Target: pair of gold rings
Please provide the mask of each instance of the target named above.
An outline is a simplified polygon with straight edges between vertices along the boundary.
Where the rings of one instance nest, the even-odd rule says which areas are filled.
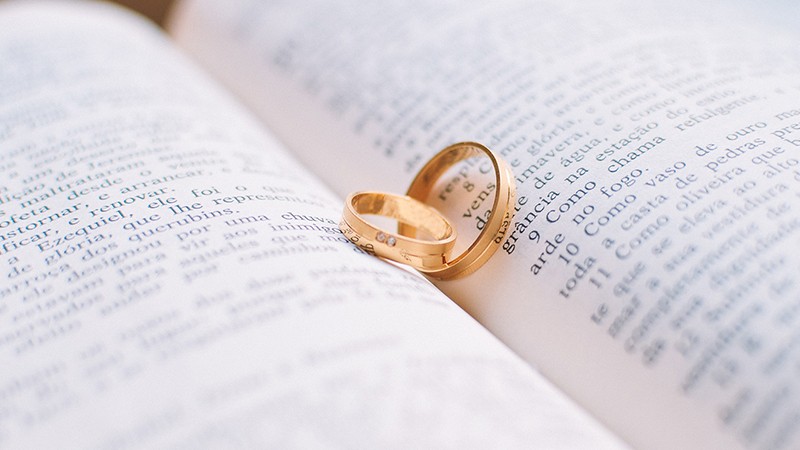
[[[368,191],[354,193],[348,196],[339,227],[347,238],[363,250],[374,255],[409,265],[430,277],[441,280],[455,279],[471,274],[486,262],[501,244],[513,216],[516,192],[513,175],[507,164],[484,145],[473,142],[462,142],[447,147],[425,164],[414,179],[405,195]],[[455,228],[438,210],[425,204],[436,183],[446,171],[459,162],[476,157],[488,157],[493,167],[496,192],[490,214],[478,237],[462,254],[451,258],[457,235]],[[390,233],[366,221],[361,214],[381,215],[398,220],[397,233]],[[425,240],[417,237],[418,230],[423,230],[432,240]]]

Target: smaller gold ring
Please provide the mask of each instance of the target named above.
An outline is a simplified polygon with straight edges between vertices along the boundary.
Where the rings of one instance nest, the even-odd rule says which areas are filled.
[[[353,193],[348,196],[339,226],[345,237],[365,251],[370,254],[406,264],[418,269],[431,269],[443,266],[453,249],[456,238],[456,232],[450,222],[435,209],[408,196],[377,192],[366,191]],[[422,229],[436,240],[423,240],[388,232],[362,219],[362,214],[371,214],[389,217],[414,230]]]

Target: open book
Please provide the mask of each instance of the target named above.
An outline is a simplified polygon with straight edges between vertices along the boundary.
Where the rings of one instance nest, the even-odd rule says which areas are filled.
[[[286,2],[187,0],[175,8],[168,36],[138,17],[102,3],[11,3],[0,7],[0,448],[349,448],[418,447],[650,449],[800,449],[800,36],[750,22],[750,14],[717,7],[687,16],[693,6],[557,2]],[[352,190],[376,189],[402,193],[421,165],[441,148],[466,139],[485,143],[511,163],[518,184],[516,215],[499,251],[475,275],[434,285],[418,274],[359,252],[337,229],[343,198]],[[457,166],[430,201],[457,222],[461,243],[475,236],[486,213],[480,164]]]

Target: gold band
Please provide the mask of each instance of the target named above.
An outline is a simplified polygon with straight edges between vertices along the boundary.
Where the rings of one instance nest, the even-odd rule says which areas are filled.
[[[496,176],[496,192],[490,215],[478,237],[464,253],[438,267],[417,268],[430,277],[442,280],[458,278],[471,274],[486,262],[500,246],[513,217],[516,189],[513,173],[505,162],[497,158],[491,150],[481,144],[473,142],[462,142],[447,147],[432,158],[420,171],[412,182],[407,192],[407,196],[425,203],[437,181],[451,167],[461,161],[478,156],[487,156],[491,162]],[[416,230],[400,222],[398,232],[401,236],[416,237]]]
[[[435,209],[407,196],[378,192],[356,192],[348,196],[339,227],[346,237],[352,242],[368,253],[409,265],[420,270],[442,267],[452,251],[455,243],[456,233],[450,222]],[[431,241],[391,234],[371,224],[362,218],[360,214],[374,214],[394,218],[405,229],[413,229],[415,237],[417,228],[423,230],[432,236],[435,240]]]

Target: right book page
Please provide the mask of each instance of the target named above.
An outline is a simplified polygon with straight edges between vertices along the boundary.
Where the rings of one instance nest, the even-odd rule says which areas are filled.
[[[485,267],[467,279],[436,284],[468,312],[628,441],[642,448],[798,448],[800,444],[800,284],[800,62],[800,35],[766,26],[747,13],[718,3],[661,5],[624,2],[435,2],[364,4],[226,2],[185,1],[174,15],[173,31],[179,41],[258,113],[269,127],[341,195],[356,189],[404,190],[422,164],[439,149],[459,140],[480,140],[507,159],[517,177],[517,214],[501,248]],[[453,194],[431,200],[459,220],[459,230],[466,237],[476,234],[486,209],[466,210],[482,195],[480,165],[463,166],[450,179]]]

